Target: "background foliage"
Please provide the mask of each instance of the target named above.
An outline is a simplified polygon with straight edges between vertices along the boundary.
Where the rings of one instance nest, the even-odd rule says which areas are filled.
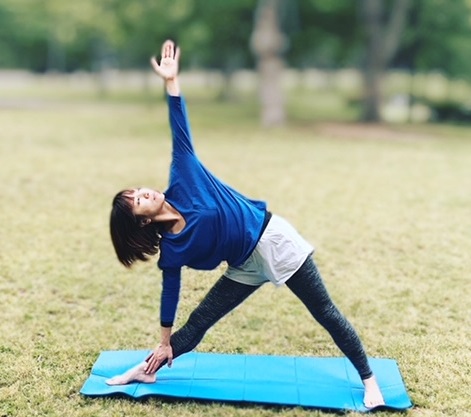
[[[147,65],[148,57],[166,36],[176,37],[185,48],[184,66],[204,68],[216,68],[230,71],[236,68],[252,68],[254,63],[248,46],[254,20],[256,0],[159,0],[128,1],[124,0],[83,0],[79,2],[66,2],[59,0],[1,0],[0,5],[0,68],[25,68],[41,72],[51,70],[63,71],[96,70],[105,65],[121,68],[141,68]],[[360,17],[359,2],[344,0],[329,2],[321,0],[281,0],[279,9],[282,28],[290,40],[285,54],[289,66],[300,68],[311,67],[332,68],[357,66],[361,64],[364,52],[364,30]],[[471,8],[469,0],[418,0],[413,2],[399,49],[392,66],[424,71],[439,70],[453,77],[471,77]],[[385,1],[385,20],[394,5],[394,1]]]

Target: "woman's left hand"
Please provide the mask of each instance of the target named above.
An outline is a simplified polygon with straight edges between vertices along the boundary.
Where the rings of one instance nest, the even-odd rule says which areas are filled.
[[[171,80],[176,78],[178,74],[179,65],[180,49],[177,47],[175,47],[174,41],[168,40],[163,43],[161,53],[161,59],[160,64],[155,57],[151,57],[151,64],[155,72],[156,73],[165,80]]]

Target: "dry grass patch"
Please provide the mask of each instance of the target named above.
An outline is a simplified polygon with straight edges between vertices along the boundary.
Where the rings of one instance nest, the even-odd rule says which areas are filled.
[[[413,416],[465,416],[470,408],[471,338],[469,258],[471,221],[471,129],[461,128],[402,128],[403,135],[380,138],[371,133],[363,136],[355,126],[355,141],[348,132],[333,135],[316,124],[305,123],[267,132],[258,128],[252,116],[204,103],[193,106],[189,98],[197,152],[215,174],[250,196],[269,200],[271,209],[289,219],[317,248],[316,258],[334,300],[357,327],[371,356],[396,358],[416,407],[406,414]],[[153,262],[127,271],[116,262],[108,234],[108,220],[111,198],[117,190],[137,184],[165,188],[169,163],[169,134],[165,107],[159,101],[153,106],[86,103],[53,104],[43,108],[3,109],[0,115],[2,130],[0,179],[3,185],[1,218],[0,301],[3,307],[0,325],[0,416],[177,416],[297,416],[331,415],[310,410],[153,400],[138,402],[120,399],[86,399],[77,394],[100,350],[150,348],[157,342],[160,280]],[[313,321],[286,288],[276,289],[266,285],[240,308],[212,329],[198,349],[205,351],[331,356],[340,354],[322,329]],[[220,270],[204,273],[187,270],[179,310],[179,325],[220,274]],[[421,140],[409,140],[410,135],[420,135]],[[217,124],[208,116],[217,113]]]

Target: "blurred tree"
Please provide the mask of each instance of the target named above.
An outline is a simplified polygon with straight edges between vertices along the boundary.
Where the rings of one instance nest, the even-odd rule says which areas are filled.
[[[111,34],[113,49],[115,53],[113,67],[128,69],[128,68],[149,69],[149,57],[158,53],[162,40],[168,37],[174,38],[173,33],[177,33],[180,28],[178,21],[187,14],[186,7],[193,0],[162,0],[158,1],[148,0],[141,0],[137,2],[130,2],[126,0],[109,0],[107,13],[113,16],[116,25]],[[99,39],[95,43],[98,49],[96,49],[97,55],[105,58],[104,62],[107,62],[106,57],[110,45]],[[149,73],[144,71],[142,79],[142,87],[145,94],[149,94]],[[101,70],[102,75],[107,73]],[[109,33],[105,41],[110,37]]]
[[[287,39],[281,30],[280,23],[280,14],[281,0],[259,0],[256,12],[254,28],[251,39],[251,46],[253,51],[257,58],[257,65],[258,69],[262,124],[267,127],[283,125],[285,121],[284,99],[282,90],[281,79],[284,67],[284,61],[282,56],[287,48]]]
[[[410,23],[405,32],[403,45],[393,62],[395,66],[407,68],[413,73],[417,71],[427,72],[433,70],[442,72],[450,77],[459,77],[471,79],[471,1],[454,0],[446,3],[446,12],[439,12],[444,6],[443,0],[415,0],[412,5]]]
[[[0,4],[0,43],[2,50],[0,57],[9,57],[8,60],[1,58],[0,64],[4,67],[26,68],[40,72],[53,70],[60,71],[69,71],[79,69],[92,69],[94,60],[94,43],[98,39],[115,46],[112,41],[116,32],[116,23],[112,13],[106,13],[106,6],[112,0],[102,0],[98,2],[91,0],[83,0],[79,2],[66,2],[59,0],[3,0]]]
[[[26,68],[39,71],[44,70],[46,66],[44,58],[47,50],[47,23],[44,14],[43,8],[37,3],[33,3],[29,0],[3,0],[0,4],[0,66],[8,68]]]
[[[451,79],[456,78],[471,79],[471,21],[470,17],[471,9],[471,0],[447,2],[446,13],[436,13],[444,4],[439,0],[416,0],[412,7],[411,24],[406,32],[404,45],[395,60],[395,65],[409,69],[411,74],[410,95],[410,116],[414,102],[418,100],[425,101],[435,111],[437,118],[461,119],[465,117],[469,120],[469,109],[451,96]],[[434,71],[443,73],[447,79],[443,81],[448,83],[448,96],[433,100],[424,96],[424,91],[419,98],[414,85],[415,76],[416,72],[429,72]]]
[[[327,1],[323,0],[142,0],[135,2],[124,0],[82,0],[78,2],[59,0],[0,0],[0,68],[27,68],[38,72],[54,70],[59,71],[91,70],[101,75],[97,77],[101,90],[106,91],[106,68],[148,68],[148,57],[157,51],[163,38],[171,37],[183,45],[182,67],[218,69],[225,75],[225,87],[221,91],[220,97],[227,98],[231,96],[231,75],[239,68],[266,68],[251,52],[251,39],[255,40],[262,29],[273,34],[266,37],[276,47],[271,57],[278,60],[275,76],[262,77],[274,82],[285,61],[290,67],[301,68],[315,67],[329,69],[362,65],[365,83],[364,119],[374,121],[379,119],[382,74],[390,67],[407,67],[413,72],[441,71],[450,77],[471,77],[471,20],[471,0],[362,0],[355,2],[348,0]],[[254,13],[261,17],[263,6],[276,11],[276,17],[266,26],[270,18],[254,19]],[[283,97],[278,89],[278,111],[281,116]],[[258,54],[262,54],[257,43],[252,42]],[[263,20],[265,26],[261,29],[259,25]]]
[[[408,14],[411,4],[411,0],[394,0],[391,5],[388,11],[384,0],[361,0],[361,9],[366,38],[366,48],[365,61],[363,73],[364,83],[364,91],[363,120],[369,122],[378,122],[381,120],[380,109],[382,99],[381,84],[383,75],[398,49],[403,31],[406,25]]]
[[[255,0],[226,0],[222,2],[218,0],[194,1],[193,12],[185,23],[185,29],[182,34],[181,41],[186,45],[188,62],[192,66],[203,67],[220,70],[224,76],[224,83],[219,98],[224,99],[232,98],[233,94],[230,83],[232,74],[237,70],[243,68],[253,68],[253,60],[249,47],[249,40],[253,24],[253,16],[255,4]]]
[[[181,34],[186,32],[185,24],[191,16],[195,0],[141,0],[137,2],[130,2],[126,0],[113,0],[113,13],[117,19],[119,31],[119,61],[121,66],[125,68],[149,68],[149,56],[160,53],[160,45],[164,39],[171,38],[178,41]]]
[[[292,2],[298,7],[296,11],[292,9],[289,18],[285,19],[284,32],[290,36],[290,48],[287,52],[287,58],[291,65],[300,68],[335,68],[354,65],[358,63],[361,52],[360,33],[360,27],[357,17],[356,3],[349,0],[337,0],[333,2],[322,0],[304,0]]]

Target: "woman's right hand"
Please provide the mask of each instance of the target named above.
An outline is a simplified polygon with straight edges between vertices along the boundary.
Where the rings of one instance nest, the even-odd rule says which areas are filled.
[[[152,57],[150,61],[154,71],[161,77],[166,81],[170,81],[176,78],[178,74],[179,67],[179,63],[180,51],[179,47],[175,47],[174,42],[170,40],[166,40],[162,45],[161,54],[161,58],[160,63],[157,61],[156,56]]]
[[[167,365],[171,368],[173,357],[173,350],[171,345],[164,345],[160,344],[145,360],[146,364],[144,370],[145,374],[152,374],[156,372],[162,362],[167,361]]]

